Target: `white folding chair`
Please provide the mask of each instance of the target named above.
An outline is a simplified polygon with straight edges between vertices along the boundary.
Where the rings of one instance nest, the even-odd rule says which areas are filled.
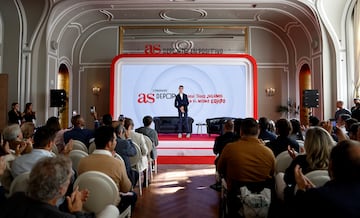
[[[74,169],[77,171],[77,168],[79,163],[81,159],[81,158],[89,156],[87,155],[89,154],[81,150],[71,150],[69,154],[69,158],[71,159],[73,168]]]
[[[275,174],[281,172],[285,172],[285,171],[289,166],[291,163],[293,159],[292,158],[289,154],[287,150],[286,150],[277,155],[276,158],[275,165],[276,163],[275,170]]]
[[[280,172],[276,174],[274,178],[275,182],[275,189],[277,197],[279,200],[284,201],[284,190],[286,186],[286,184],[284,180],[284,173],[282,172]]]
[[[30,172],[26,172],[17,176],[11,183],[8,198],[16,192],[25,192],[27,191],[29,178]]]
[[[147,156],[142,156],[140,147],[135,143],[133,143],[136,149],[136,154],[135,156],[129,157],[132,168],[138,172],[139,176],[138,180],[139,192],[140,197],[142,194],[142,176],[144,173],[144,171],[146,175],[149,175],[148,170],[148,164]],[[146,186],[148,186],[148,177],[150,176],[146,176],[145,181]],[[146,164],[144,166],[144,162],[145,160]],[[147,167],[144,167],[145,166]]]
[[[144,135],[146,145],[147,145],[149,151],[147,156],[148,160],[149,170],[149,180],[152,180],[153,176],[153,170],[156,174],[157,172],[157,160],[152,158],[150,154],[153,149],[157,149],[155,148],[154,148],[152,140],[148,136]]]
[[[96,148],[96,145],[94,140],[93,142],[91,142],[88,151],[89,149],[89,154],[92,154],[93,152]]]
[[[78,140],[72,140],[73,142],[73,150],[81,150],[87,153],[89,153],[88,149],[84,143]]]
[[[330,180],[330,178],[327,170],[314,170],[304,175],[317,187],[323,186],[324,184]]]
[[[87,171],[78,176],[74,183],[74,188],[79,186],[79,190],[88,189],[90,194],[87,200],[84,204],[84,210],[89,212],[93,212],[96,214],[101,214],[108,205],[113,205],[117,206],[120,201],[120,197],[118,188],[113,180],[107,175],[101,172],[95,171]],[[119,217],[131,217],[131,205],[126,210],[119,215]],[[107,217],[111,217],[108,214]]]

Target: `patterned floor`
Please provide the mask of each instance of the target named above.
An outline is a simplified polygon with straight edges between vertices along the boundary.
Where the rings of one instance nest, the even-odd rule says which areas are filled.
[[[215,169],[214,165],[166,165],[162,164],[158,166],[158,173],[153,179],[149,187],[143,189],[143,195],[138,198],[137,204],[132,214],[132,218],[191,218],[200,217],[213,218],[218,217],[218,210],[220,193],[210,188],[210,187],[215,181]],[[138,188],[134,190],[138,192]]]

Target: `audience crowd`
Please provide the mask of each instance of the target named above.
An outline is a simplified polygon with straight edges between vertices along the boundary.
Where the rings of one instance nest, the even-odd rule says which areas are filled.
[[[1,133],[0,154],[0,217],[95,217],[94,212],[83,210],[83,205],[91,194],[87,189],[80,190],[74,184],[78,176],[88,171],[97,171],[108,175],[114,182],[118,188],[119,192],[118,200],[116,204],[119,213],[124,212],[130,206],[132,210],[136,207],[137,193],[133,190],[139,182],[139,174],[144,173],[143,180],[149,179],[145,172],[136,167],[147,168],[152,163],[151,158],[156,158],[157,153],[158,137],[157,132],[151,128],[152,116],[144,116],[144,126],[138,128],[134,132],[134,124],[130,118],[119,117],[119,120],[113,120],[110,114],[104,114],[99,121],[96,112],[92,114],[94,118],[94,129],[85,129],[85,121],[81,115],[75,114],[71,120],[72,127],[62,129],[58,117],[51,117],[47,120],[45,125],[36,126],[35,119],[35,114],[32,110],[32,103],[27,103],[23,114],[19,111],[19,103],[14,103],[8,114],[8,124]],[[81,143],[90,151],[90,145],[95,144],[95,149],[81,158],[75,166],[73,156],[74,142]],[[29,175],[24,191],[13,192],[12,182],[19,176],[24,176]],[[130,158],[136,156],[138,151],[142,152],[139,160]],[[149,137],[150,143],[145,141],[144,137]]]
[[[228,120],[224,121],[224,133],[215,139],[213,151],[216,156],[215,165],[218,178],[212,187],[219,191],[226,188],[226,199],[220,199],[225,202],[228,217],[246,217],[244,210],[243,187],[247,188],[250,193],[261,193],[266,188],[271,189],[271,204],[267,206],[267,217],[359,217],[360,207],[357,203],[360,195],[360,117],[360,99],[354,99],[355,105],[349,110],[345,108],[342,101],[336,103],[337,110],[332,120],[321,120],[315,116],[310,116],[308,126],[301,125],[299,120],[283,118],[273,121],[265,117]],[[151,116],[144,116],[142,127],[135,128],[132,118],[120,116],[115,122],[110,114],[105,114],[99,122],[96,112],[92,114],[94,118],[94,129],[85,129],[85,121],[81,115],[74,115],[71,120],[72,126],[68,128],[61,128],[58,117],[50,117],[44,126],[37,126],[31,103],[27,103],[23,114],[19,109],[19,104],[15,102],[8,114],[9,125],[1,131],[0,164],[0,205],[1,217],[95,217],[95,214],[84,210],[83,205],[91,194],[87,189],[80,190],[73,185],[79,175],[89,171],[97,171],[108,175],[118,187],[119,193],[118,209],[120,213],[130,206],[135,209],[138,196],[134,189],[138,184],[146,185],[150,176],[148,170],[153,168],[153,161],[157,156],[156,148],[159,144],[157,132],[150,127],[153,121]],[[14,178],[29,172],[28,188],[26,192],[10,193],[11,184]],[[90,152],[78,162],[77,166],[72,165],[71,153],[75,141],[81,141]],[[319,170],[328,172],[328,179],[319,186],[306,175]],[[290,159],[285,172],[277,172],[278,157],[286,152]],[[91,153],[90,148],[93,143],[95,147]],[[280,193],[281,197],[274,193]]]
[[[260,117],[257,122],[249,123],[250,118],[242,119],[240,130],[240,138],[232,143],[232,136],[227,134],[217,137],[214,143],[214,153],[219,155],[218,146],[218,138],[229,141],[221,146],[222,151],[218,157],[219,161],[215,163],[217,172],[226,184],[222,186],[221,214],[225,213],[225,217],[247,217],[247,213],[257,213],[267,207],[266,217],[275,218],[284,217],[358,217],[360,213],[360,208],[355,202],[359,199],[360,155],[360,133],[359,129],[360,99],[354,99],[354,106],[349,110],[345,108],[342,101],[336,102],[337,110],[332,119],[322,120],[315,116],[309,116],[309,126],[300,125],[299,120],[282,118],[275,121],[275,128],[271,129],[271,121],[265,117]],[[266,206],[259,202],[259,195],[269,182],[265,182],[270,180],[270,187],[272,191],[271,204]],[[249,201],[251,194],[243,195],[243,187],[251,188],[255,184],[262,184],[259,189],[253,190],[254,198]],[[289,162],[284,172],[279,172],[276,168],[281,164],[285,163],[280,154],[287,154]],[[250,127],[254,128],[252,137],[245,133]],[[310,174],[315,175],[326,172],[326,176],[311,177]],[[266,148],[273,152],[264,156]],[[245,209],[249,207],[253,203],[252,212]],[[254,141],[255,137],[261,141]],[[260,147],[263,151],[258,150]]]

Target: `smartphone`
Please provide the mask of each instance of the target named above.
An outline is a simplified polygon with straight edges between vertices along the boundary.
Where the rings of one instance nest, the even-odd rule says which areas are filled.
[[[90,108],[90,112],[93,113],[95,113],[95,106],[91,106]]]
[[[333,120],[331,122],[332,127],[335,128],[336,126],[336,122],[337,121]]]
[[[331,124],[332,126],[333,132],[336,132],[336,124],[337,124],[335,119],[330,119]]]

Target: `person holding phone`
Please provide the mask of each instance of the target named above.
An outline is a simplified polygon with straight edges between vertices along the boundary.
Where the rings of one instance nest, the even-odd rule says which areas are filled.
[[[178,110],[178,115],[179,119],[178,126],[178,138],[182,138],[183,130],[183,126],[185,127],[186,137],[189,138],[190,138],[190,131],[188,123],[188,107],[189,103],[187,95],[184,93],[183,92],[184,87],[185,86],[181,85],[179,87],[179,93],[176,95],[175,100],[175,106]]]

